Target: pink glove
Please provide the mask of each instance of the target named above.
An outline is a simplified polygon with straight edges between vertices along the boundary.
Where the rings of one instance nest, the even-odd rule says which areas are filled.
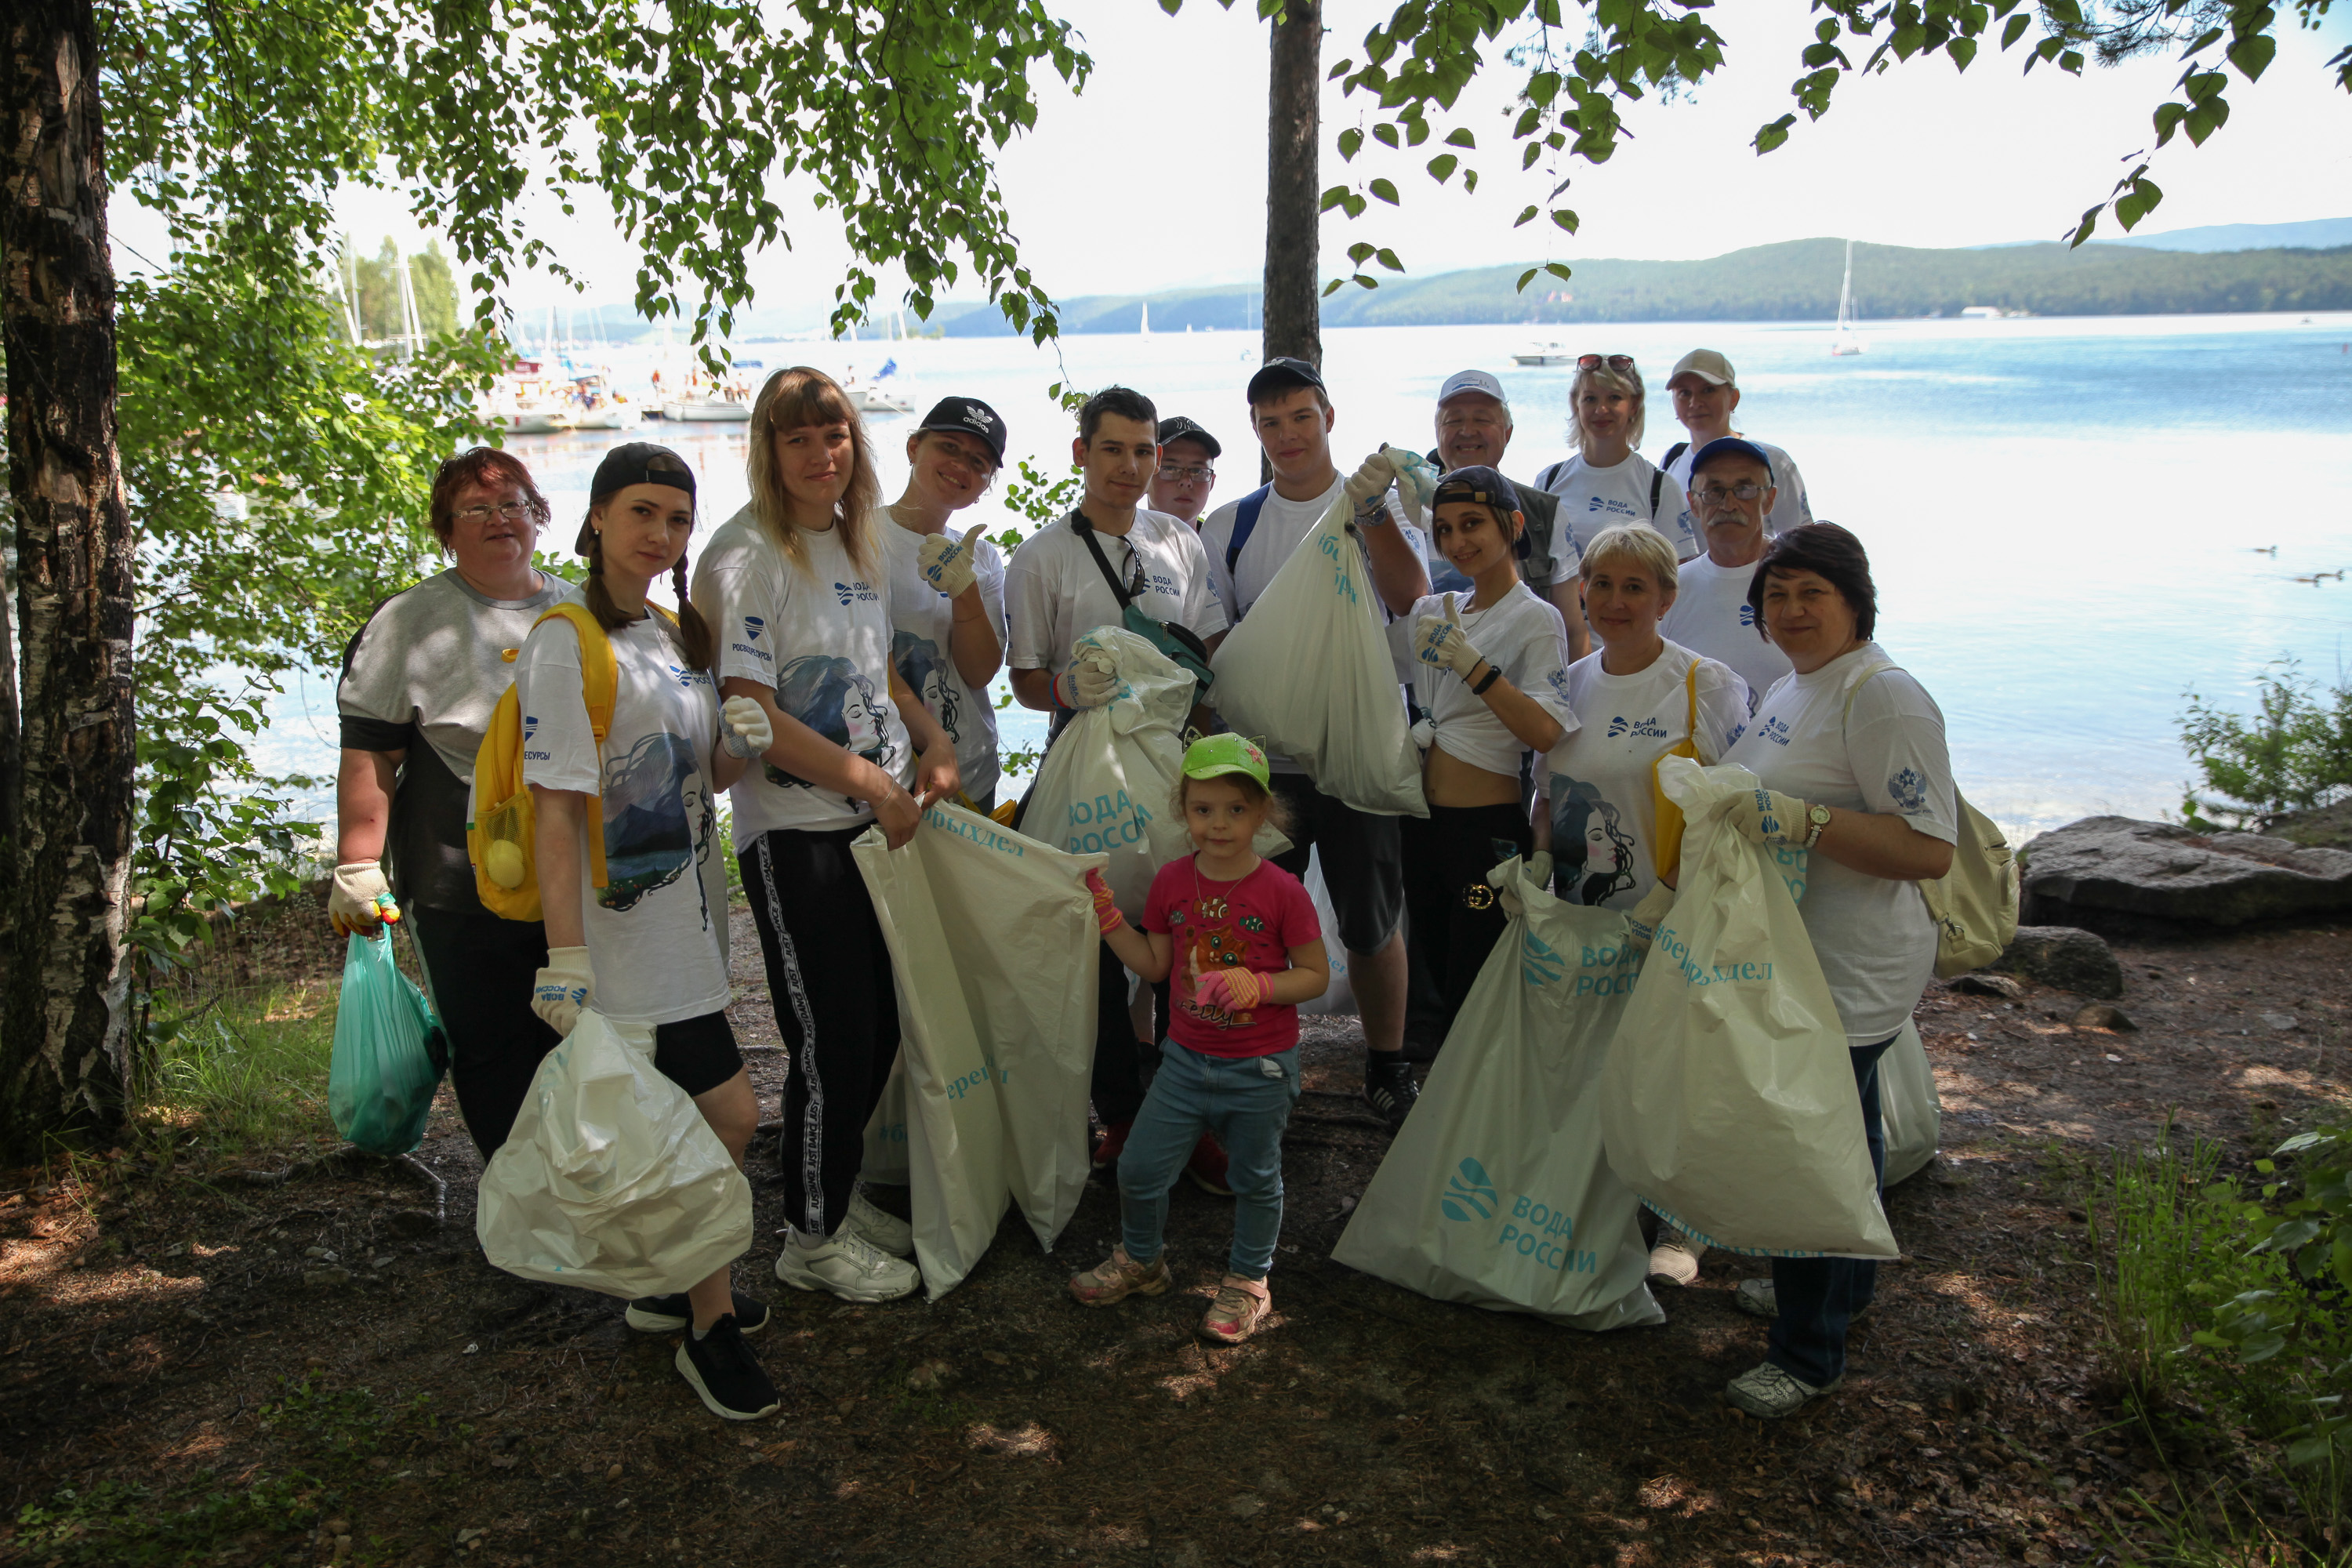
[[[1113,901],[1113,896],[1099,870],[1091,868],[1084,874],[1085,884],[1092,895],[1100,933],[1106,936],[1127,925],[1125,919]]]
[[[1195,994],[1196,1005],[1205,1007],[1214,1006],[1229,1013],[1249,1011],[1259,1005],[1265,994],[1265,984],[1258,974],[1244,968],[1235,967],[1213,971],[1201,978]]]

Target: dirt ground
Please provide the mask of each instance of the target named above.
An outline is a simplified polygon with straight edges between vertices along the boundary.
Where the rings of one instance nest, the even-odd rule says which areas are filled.
[[[2078,1180],[2108,1149],[2149,1139],[2168,1116],[2248,1160],[2347,1099],[2352,930],[2310,929],[2121,946],[2131,1032],[2071,1027],[2083,999],[2031,986],[2015,1001],[1931,989],[1920,1017],[1945,1106],[1942,1156],[1887,1200],[1904,1252],[1854,1335],[1846,1388],[1778,1426],[1731,1413],[1720,1387],[1761,1357],[1763,1325],[1732,1310],[1732,1286],[1760,1265],[1713,1256],[1695,1289],[1662,1292],[1668,1324],[1598,1337],[1419,1298],[1332,1263],[1328,1256],[1388,1140],[1360,1101],[1353,1019],[1312,1024],[1306,1093],[1286,1149],[1288,1199],[1270,1327],[1246,1346],[1212,1350],[1192,1336],[1229,1234],[1225,1205],[1183,1185],[1173,1203],[1171,1258],[1187,1292],[1089,1312],[1060,1289],[1116,1239],[1116,1193],[1098,1181],[1051,1258],[1012,1215],[971,1280],[942,1300],[856,1307],[785,1289],[768,1276],[781,1219],[771,1146],[752,1152],[761,1237],[738,1279],[777,1309],[759,1351],[784,1393],[777,1416],[744,1426],[712,1420],[670,1368],[673,1341],[628,1331],[613,1300],[524,1283],[490,1269],[471,1241],[476,1158],[445,1092],[418,1159],[447,1183],[446,1224],[421,1181],[373,1161],[263,1187],[219,1162],[106,1158],[0,1182],[0,1439],[8,1453],[0,1562],[545,1565],[663,1563],[1290,1564],[1314,1563],[1689,1564],[2096,1563],[2148,1528],[2134,1496],[2169,1496],[2146,1436],[2124,1425],[2102,1370]],[[333,976],[336,950],[291,922],[243,934],[230,961],[261,974]],[[783,1068],[763,986],[745,986],[733,1013],[771,1108]],[[265,1172],[332,1142],[237,1161]],[[761,973],[740,917],[737,974]]]

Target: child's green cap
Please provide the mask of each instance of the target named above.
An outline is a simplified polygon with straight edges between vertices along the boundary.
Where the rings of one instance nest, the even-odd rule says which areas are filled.
[[[1269,769],[1264,752],[1242,734],[1222,733],[1196,740],[1186,751],[1181,770],[1188,778],[1207,779],[1228,773],[1244,773],[1255,780],[1262,789],[1270,789]]]

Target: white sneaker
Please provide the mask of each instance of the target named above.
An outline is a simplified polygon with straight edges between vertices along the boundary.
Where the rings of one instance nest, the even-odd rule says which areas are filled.
[[[778,1280],[803,1290],[826,1290],[844,1300],[857,1302],[880,1302],[906,1296],[919,1288],[922,1279],[917,1268],[887,1255],[845,1226],[821,1247],[804,1249],[796,1239],[787,1239],[773,1268]]]
[[[1780,1419],[1790,1415],[1813,1399],[1836,1390],[1843,1383],[1842,1377],[1821,1388],[1811,1385],[1768,1362],[1729,1382],[1725,1392],[1729,1403],[1747,1413],[1763,1419]]]
[[[1662,1231],[1658,1244],[1649,1254],[1647,1282],[1654,1286],[1689,1287],[1699,1275],[1699,1261],[1706,1249],[1704,1245],[1694,1241],[1679,1232]]]
[[[884,1211],[866,1198],[861,1191],[854,1190],[848,1206],[844,1228],[851,1230],[877,1248],[901,1258],[913,1257],[914,1238],[910,1223]]]
[[[1750,1315],[1769,1320],[1777,1319],[1778,1313],[1776,1284],[1769,1279],[1750,1279],[1740,1280],[1735,1289],[1734,1304],[1738,1310]]]

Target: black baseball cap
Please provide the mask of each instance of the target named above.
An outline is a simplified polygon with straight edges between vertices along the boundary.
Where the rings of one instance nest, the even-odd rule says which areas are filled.
[[[1305,386],[1324,393],[1325,384],[1317,367],[1306,361],[1292,357],[1277,357],[1268,361],[1249,381],[1245,393],[1246,401],[1254,406],[1276,395]]]
[[[1197,442],[1204,447],[1213,459],[1221,456],[1221,445],[1208,430],[1188,416],[1177,416],[1162,419],[1158,425],[1156,437],[1158,444],[1163,447],[1174,440],[1186,439]]]
[[[1441,477],[1431,501],[1432,506],[1458,502],[1470,502],[1490,506],[1500,515],[1521,510],[1518,494],[1511,482],[1493,468],[1481,465],[1450,469]]]
[[[590,506],[636,484],[662,485],[682,490],[691,498],[697,492],[693,470],[682,457],[667,447],[648,442],[630,442],[611,448],[600,462],[590,486]],[[585,557],[590,552],[594,531],[592,523],[584,518],[575,542],[575,552]]]
[[[954,432],[976,437],[988,447],[999,467],[1004,459],[1005,428],[1003,420],[991,405],[976,398],[949,395],[936,404],[917,427],[918,432]]]

